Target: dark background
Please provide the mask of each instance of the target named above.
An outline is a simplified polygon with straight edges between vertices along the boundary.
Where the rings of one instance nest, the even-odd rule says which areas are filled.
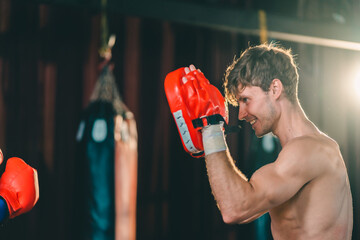
[[[39,170],[40,200],[32,211],[7,222],[0,227],[0,239],[77,239],[79,222],[76,184],[81,176],[76,156],[76,133],[82,112],[87,105],[98,74],[100,39],[100,10],[98,1],[30,1],[0,0],[0,145],[6,158],[17,155]],[[117,39],[113,51],[114,72],[119,90],[125,103],[134,114],[137,122],[139,139],[137,220],[137,239],[255,239],[254,223],[243,225],[224,225],[211,193],[203,159],[193,159],[184,152],[164,95],[163,82],[167,73],[175,69],[192,63],[203,71],[210,81],[223,91],[222,84],[225,69],[247,46],[259,44],[259,36],[218,29],[180,21],[171,21],[160,15],[156,17],[108,9],[109,32],[116,35]],[[354,230],[353,239],[360,239],[359,205],[360,201],[360,149],[360,126],[359,121],[360,93],[355,92],[354,81],[360,79],[360,51],[273,39],[269,39],[292,49],[299,67],[300,80],[299,97],[305,112],[316,125],[339,143],[348,168],[354,202]],[[221,9],[239,9],[249,13],[262,9],[271,14],[301,21],[330,24],[335,23],[334,13],[346,18],[346,23],[337,27],[350,26],[360,31],[358,13],[360,9],[358,1],[324,1],[206,0],[188,1],[182,3],[215,7]],[[251,128],[244,124],[242,132],[228,137],[228,143],[237,165],[249,176],[260,165],[251,157],[257,150]],[[230,107],[230,123],[236,124],[237,109]],[[148,8],[149,12],[156,12],[155,8]]]

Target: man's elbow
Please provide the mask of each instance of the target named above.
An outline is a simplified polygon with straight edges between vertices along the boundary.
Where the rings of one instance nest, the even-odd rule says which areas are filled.
[[[245,214],[232,212],[230,213],[225,213],[221,212],[223,221],[227,224],[244,224],[248,223],[252,221],[250,217],[245,216]]]
[[[227,224],[236,224],[237,222],[236,223],[236,218],[232,215],[230,215],[222,213],[222,217],[223,221]]]

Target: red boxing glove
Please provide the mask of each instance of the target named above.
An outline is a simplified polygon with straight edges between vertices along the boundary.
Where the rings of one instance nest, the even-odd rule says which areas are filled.
[[[164,86],[169,105],[179,131],[184,149],[194,157],[204,157],[204,149],[202,140],[201,129],[203,127],[210,124],[219,124],[220,121],[228,123],[228,116],[224,98],[218,89],[209,82],[205,77],[203,73],[197,70],[192,71],[186,74],[183,67],[168,74],[165,80]],[[188,79],[184,84],[182,80],[184,76]]]
[[[6,202],[9,212],[9,218],[13,218],[19,215],[31,210],[38,200],[39,196],[39,191],[37,171],[33,168],[26,164],[22,159],[16,157],[8,159],[6,167],[4,172],[0,179],[0,196],[3,197]]]

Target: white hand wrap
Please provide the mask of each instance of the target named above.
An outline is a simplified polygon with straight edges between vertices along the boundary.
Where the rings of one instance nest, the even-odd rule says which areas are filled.
[[[212,125],[205,126],[202,130],[202,136],[204,148],[205,156],[210,155],[208,154],[224,151],[228,148],[227,147],[223,130],[223,123],[220,124]]]

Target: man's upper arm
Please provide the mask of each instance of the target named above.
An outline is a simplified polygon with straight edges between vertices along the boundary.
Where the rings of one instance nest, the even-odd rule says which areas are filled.
[[[273,163],[264,166],[255,172],[249,181],[253,188],[253,192],[257,195],[260,205],[260,210],[268,210],[281,204],[292,198],[305,184],[320,174],[320,168],[316,166],[317,162],[313,161],[313,150],[307,151],[307,142],[298,141],[297,143],[292,143],[285,147],[279,155],[278,159]]]

